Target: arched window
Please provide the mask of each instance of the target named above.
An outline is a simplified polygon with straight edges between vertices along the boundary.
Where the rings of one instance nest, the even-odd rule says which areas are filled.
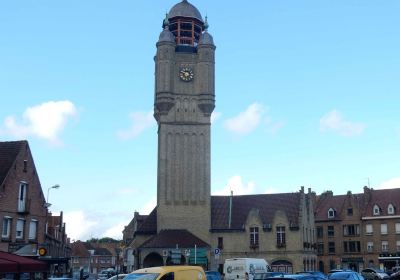
[[[328,213],[328,218],[334,218],[335,216],[335,210],[333,208],[329,208]]]
[[[374,205],[373,210],[373,215],[380,215],[380,209],[378,205]]]
[[[388,205],[388,210],[387,210],[389,215],[391,215],[395,214],[394,207],[391,203]]]

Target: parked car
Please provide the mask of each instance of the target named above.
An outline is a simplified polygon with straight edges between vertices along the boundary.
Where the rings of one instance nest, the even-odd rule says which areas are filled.
[[[279,272],[267,272],[263,273],[255,273],[253,279],[254,280],[264,280],[268,278],[275,277],[283,277],[284,273],[285,274],[287,273]]]
[[[267,278],[269,280],[280,280],[284,279],[301,280],[324,280],[326,279],[319,276],[320,275],[304,274],[280,274],[280,275]]]
[[[390,280],[400,280],[400,270],[397,270],[397,272],[391,274],[390,276]]]
[[[323,272],[317,271],[298,271],[300,272],[296,272],[296,274],[303,274],[307,275],[308,274],[320,276],[322,278],[327,279],[327,277]]]
[[[113,276],[112,276],[106,280],[120,280],[124,279],[127,274],[117,274]]]
[[[378,269],[368,268],[361,271],[361,275],[367,280],[387,280],[390,278],[389,275],[382,270]]]
[[[328,280],[364,280],[364,277],[357,272],[351,271],[338,271],[340,272],[335,272],[331,273],[328,277]]]
[[[217,271],[205,271],[206,277],[207,280],[221,280],[221,276],[219,272]]]

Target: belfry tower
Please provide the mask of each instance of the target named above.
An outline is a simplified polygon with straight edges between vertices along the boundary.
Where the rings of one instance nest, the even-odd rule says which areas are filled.
[[[159,37],[155,59],[155,91],[154,116],[158,124],[158,159],[157,182],[157,232],[166,229],[186,229],[207,242],[209,236],[211,215],[210,210],[210,120],[215,104],[215,90],[214,86],[215,70],[215,47],[212,36],[208,32],[207,18],[203,19],[197,8],[185,0],[172,7],[163,22],[163,29]]]

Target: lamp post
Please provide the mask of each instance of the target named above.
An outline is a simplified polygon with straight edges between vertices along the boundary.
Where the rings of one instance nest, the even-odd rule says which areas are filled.
[[[56,189],[60,188],[60,185],[56,184],[57,185],[54,185],[48,188],[47,196],[45,206],[47,208],[46,211],[45,228],[45,232],[47,235],[48,231],[48,213],[49,209],[48,209],[51,205],[51,203],[49,203],[49,193],[51,189]]]
[[[48,188],[47,196],[46,201],[46,206],[49,207],[52,205],[49,203],[49,193],[51,189],[56,189],[60,188],[60,185],[56,184],[57,185],[54,185]]]

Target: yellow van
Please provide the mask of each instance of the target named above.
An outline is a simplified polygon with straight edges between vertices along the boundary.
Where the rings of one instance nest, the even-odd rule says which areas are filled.
[[[204,271],[202,267],[198,266],[163,266],[161,267],[152,267],[140,269],[133,272],[127,275],[123,280],[206,280],[206,276]]]

